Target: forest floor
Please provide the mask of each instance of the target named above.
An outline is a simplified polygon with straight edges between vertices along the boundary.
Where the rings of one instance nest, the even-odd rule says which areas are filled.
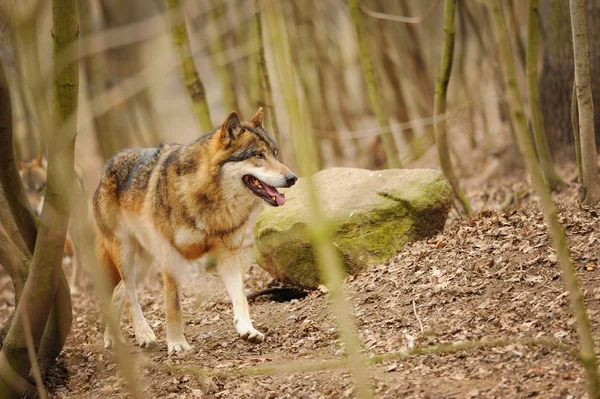
[[[573,353],[577,343],[576,328],[556,258],[534,193],[528,187],[525,171],[515,169],[510,174],[485,181],[467,176],[464,184],[476,209],[484,209],[475,217],[459,219],[453,210],[443,234],[399,248],[397,256],[389,262],[346,279],[345,290],[358,328],[365,357],[392,354],[373,358],[367,373],[378,398],[585,398],[584,374]],[[144,312],[159,339],[159,348],[150,351],[135,347],[132,329],[124,317],[123,334],[138,372],[138,386],[144,398],[335,398],[355,397],[349,368],[330,361],[344,359],[325,289],[312,292],[304,298],[280,304],[261,296],[250,304],[255,326],[266,334],[266,342],[256,345],[242,341],[236,335],[227,296],[218,277],[192,269],[185,280],[183,305],[186,337],[195,350],[186,356],[167,356],[161,276],[157,270],[139,292]],[[47,382],[51,398],[105,398],[130,397],[112,352],[103,348],[101,316],[92,290],[73,295],[74,321],[57,369]],[[554,197],[566,230],[595,334],[596,344],[600,346],[600,208],[583,209],[579,206],[573,166],[560,170],[570,186]],[[0,278],[0,320],[9,316],[14,306],[8,278]],[[247,291],[255,291],[266,286],[271,278],[257,266],[251,263],[247,275]],[[407,349],[454,344],[451,353],[433,353],[425,351],[407,356]],[[493,342],[462,350],[460,343]],[[505,199],[516,193],[510,206]]]

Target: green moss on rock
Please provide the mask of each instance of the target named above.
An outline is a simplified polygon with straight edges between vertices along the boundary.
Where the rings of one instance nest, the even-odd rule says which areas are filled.
[[[443,228],[452,201],[451,188],[443,175],[433,170],[404,170],[396,169],[381,171],[347,168],[331,168],[318,173],[313,176],[322,203],[324,212],[332,226],[333,236],[332,240],[344,262],[344,266],[349,273],[359,272],[368,267],[387,261],[406,243],[433,235]],[[254,231],[258,264],[278,279],[294,285],[312,288],[321,284],[306,226],[310,221],[310,211],[305,179],[300,179],[294,187],[286,190],[286,205],[277,208],[265,207],[258,219]]]

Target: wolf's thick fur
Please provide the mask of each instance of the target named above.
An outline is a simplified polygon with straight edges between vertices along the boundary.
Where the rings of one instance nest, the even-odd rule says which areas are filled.
[[[138,344],[143,347],[156,346],[156,338],[142,312],[136,293],[136,286],[153,262],[161,264],[164,278],[167,324],[167,341],[169,353],[190,351],[191,347],[184,337],[181,310],[180,271],[182,264],[194,262],[207,253],[213,253],[218,261],[218,270],[233,304],[235,328],[241,337],[252,342],[261,342],[265,337],[252,326],[243,286],[244,268],[241,247],[250,213],[260,204],[260,198],[246,180],[252,180],[255,186],[268,187],[273,196],[260,192],[264,200],[275,206],[284,203],[284,198],[273,187],[290,187],[298,178],[276,159],[277,146],[263,128],[263,112],[261,108],[249,123],[241,123],[236,113],[232,112],[220,128],[201,137],[189,145],[161,144],[158,148],[127,150],[121,152],[108,161],[93,201],[94,213],[98,231],[97,251],[99,258],[115,278],[112,306],[113,311],[120,315],[125,295],[128,299],[130,317]],[[112,347],[116,337],[108,328],[105,332],[105,347]]]

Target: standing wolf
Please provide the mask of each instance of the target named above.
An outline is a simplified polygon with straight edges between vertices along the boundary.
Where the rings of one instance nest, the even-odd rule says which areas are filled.
[[[235,112],[231,113],[220,127],[187,145],[173,144],[161,144],[158,148],[124,150],[108,161],[93,200],[94,214],[98,231],[97,254],[103,265],[116,277],[111,309],[120,316],[125,294],[129,302],[131,319],[137,343],[144,348],[156,345],[156,337],[144,316],[136,294],[136,283],[142,279],[154,261],[162,265],[166,306],[168,352],[186,352],[192,349],[184,337],[181,310],[180,270],[184,264],[194,262],[207,253],[213,253],[218,261],[218,270],[233,305],[235,328],[242,338],[255,343],[262,342],[265,336],[253,327],[243,287],[244,264],[241,249],[249,216],[262,200],[273,206],[282,206],[286,197],[275,188],[292,186],[298,177],[276,159],[278,150],[274,140],[264,131],[263,112],[261,107],[249,122],[242,123]],[[105,347],[111,347],[117,338],[107,326],[104,337]]]

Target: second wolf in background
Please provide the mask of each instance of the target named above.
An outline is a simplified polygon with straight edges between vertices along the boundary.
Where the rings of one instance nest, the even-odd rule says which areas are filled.
[[[18,161],[19,172],[23,183],[26,195],[36,216],[40,217],[44,201],[44,195],[46,184],[46,163],[42,155],[28,162]],[[80,246],[77,240],[79,237],[72,232],[72,223],[70,223],[69,230],[65,241],[64,254],[64,258],[71,260],[72,271],[69,285],[72,293],[78,292],[80,282],[81,270],[80,260],[77,255]],[[75,191],[73,195],[77,197],[76,199],[84,208],[85,216],[90,208],[87,205],[87,197],[80,174],[76,171],[75,178]]]

